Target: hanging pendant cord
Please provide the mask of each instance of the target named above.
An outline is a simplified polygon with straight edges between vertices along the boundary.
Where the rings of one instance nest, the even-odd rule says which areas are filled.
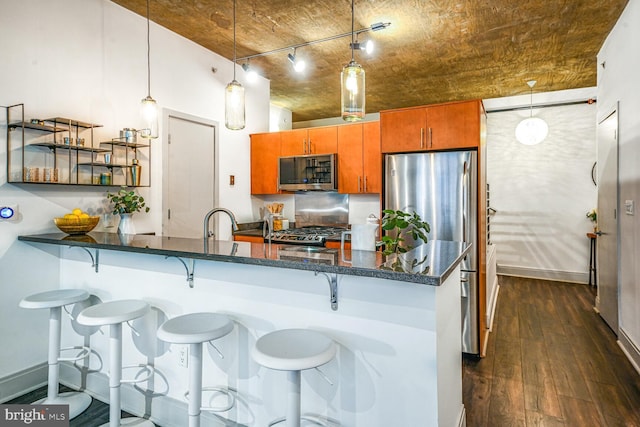
[[[533,107],[532,98],[532,93],[533,89],[531,86],[530,91],[530,119],[532,116],[532,105]]]
[[[235,82],[236,78],[236,26],[236,0],[234,0],[233,5],[233,47],[234,51],[233,56],[234,57],[233,64],[233,79]]]
[[[148,80],[148,97],[152,97],[150,95],[150,18],[149,20],[150,11],[149,0],[147,0],[147,52]]]
[[[354,36],[354,0],[352,0],[351,5],[352,22],[351,41],[351,53],[352,55],[351,60],[353,63],[354,59],[354,45],[355,41]]]

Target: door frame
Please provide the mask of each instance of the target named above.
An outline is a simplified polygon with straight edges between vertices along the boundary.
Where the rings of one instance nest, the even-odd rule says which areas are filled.
[[[169,146],[169,122],[171,118],[187,121],[200,125],[211,126],[214,130],[214,162],[213,167],[214,185],[213,206],[218,206],[219,202],[220,182],[218,174],[219,168],[219,122],[214,120],[209,119],[166,108],[163,108],[163,119],[162,136],[163,140],[162,145],[162,200],[161,229],[164,230],[164,224],[165,218],[164,216],[168,209],[168,186]],[[214,226],[214,233],[218,234],[217,223]]]

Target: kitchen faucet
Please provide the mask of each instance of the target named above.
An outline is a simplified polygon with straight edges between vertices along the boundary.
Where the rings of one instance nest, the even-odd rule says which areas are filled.
[[[230,218],[232,227],[232,231],[238,231],[238,227],[236,219],[234,214],[230,210],[223,208],[214,208],[205,215],[204,222],[204,237],[205,241],[209,237],[215,237],[214,233],[210,231],[209,226],[210,219],[212,215],[218,212],[223,212],[227,214]]]

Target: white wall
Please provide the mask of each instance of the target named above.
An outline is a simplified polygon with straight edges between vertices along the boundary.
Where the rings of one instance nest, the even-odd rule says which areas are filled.
[[[597,189],[591,179],[591,170],[596,158],[595,141],[596,106],[587,104],[534,108],[533,115],[545,120],[549,127],[549,134],[543,142],[534,146],[527,146],[517,142],[514,131],[519,122],[530,115],[530,110],[495,112],[489,111],[530,104],[530,96],[485,100],[485,107],[489,110],[487,124],[487,180],[490,185],[490,204],[498,212],[491,216],[491,240],[497,247],[498,272],[502,273],[569,281],[588,282],[589,241],[585,234],[593,229],[585,214],[597,205]],[[558,103],[595,97],[595,88],[534,94],[533,105]]]
[[[118,136],[118,130],[125,127],[138,127],[138,105],[146,93],[146,19],[106,0],[58,0],[54,2],[0,0],[0,50],[4,53],[0,75],[0,105],[25,103],[25,118],[66,117],[103,124],[96,134],[96,142]],[[18,300],[27,294],[59,286],[59,270],[57,256],[36,250],[16,241],[17,235],[56,231],[51,219],[77,206],[93,213],[101,211],[104,200],[103,189],[6,184],[6,126],[2,117],[0,125],[0,204],[19,204],[21,213],[20,221],[0,223],[0,341],[11,344],[0,347],[0,378],[46,360],[46,313],[35,313],[17,308]],[[237,79],[246,87],[247,127],[241,131],[229,131],[224,126],[224,87],[233,78],[231,62],[151,22],[151,94],[162,107],[219,122],[219,152],[221,159],[217,177],[236,176],[236,186],[228,186],[228,180],[220,179],[219,196],[220,204],[235,211],[240,222],[253,219],[250,194],[249,133],[268,131],[269,105],[269,81],[262,79],[252,86],[245,82],[241,68],[237,67]],[[151,187],[140,190],[151,208],[150,214],[135,215],[137,230],[161,232],[162,140],[153,142]]]
[[[635,200],[637,213],[633,216],[619,214],[620,227],[619,306],[619,325],[621,341],[628,352],[633,354],[636,360],[636,365],[640,364],[640,301],[640,266],[638,262],[640,258],[640,222],[638,218],[637,207],[640,202],[640,97],[640,82],[637,77],[640,61],[640,1],[630,1],[598,54],[598,119],[603,119],[602,115],[611,110],[619,101],[619,140],[619,199],[623,204],[625,200]]]

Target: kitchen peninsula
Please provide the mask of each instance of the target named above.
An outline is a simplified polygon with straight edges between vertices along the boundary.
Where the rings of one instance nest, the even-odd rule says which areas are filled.
[[[238,391],[239,403],[222,417],[242,425],[264,425],[284,412],[283,402],[275,390],[284,390],[284,375],[260,369],[248,355],[256,339],[270,331],[291,327],[318,329],[334,339],[339,347],[337,358],[321,368],[334,385],[312,370],[303,374],[303,411],[338,420],[343,426],[386,425],[453,426],[461,425],[464,415],[461,385],[460,305],[460,261],[470,248],[456,242],[432,241],[398,258],[383,259],[379,252],[324,250],[324,257],[316,257],[317,250],[300,246],[218,241],[142,235],[120,237],[112,233],[92,233],[78,238],[56,233],[18,237],[22,241],[60,258],[61,286],[86,289],[101,300],[140,298],[152,303],[154,320],[135,327],[141,335],[155,336],[155,329],[161,321],[189,312],[210,311],[225,313],[235,320],[235,331],[220,342],[221,360],[213,350],[205,354],[207,374],[204,385],[227,384]],[[178,365],[177,354],[151,340],[133,336],[124,338],[126,363],[141,362],[146,355],[159,373],[147,387],[155,392],[146,396],[131,387],[126,410],[141,415],[151,406],[151,418],[163,426],[181,422],[172,409],[183,404],[182,393],[187,387],[186,370]],[[62,381],[73,386],[83,384],[96,396],[104,395],[104,368],[84,370],[68,364],[62,370]],[[92,331],[84,337],[100,355],[106,354],[106,338]],[[62,335],[71,347],[79,339],[69,327]]]

